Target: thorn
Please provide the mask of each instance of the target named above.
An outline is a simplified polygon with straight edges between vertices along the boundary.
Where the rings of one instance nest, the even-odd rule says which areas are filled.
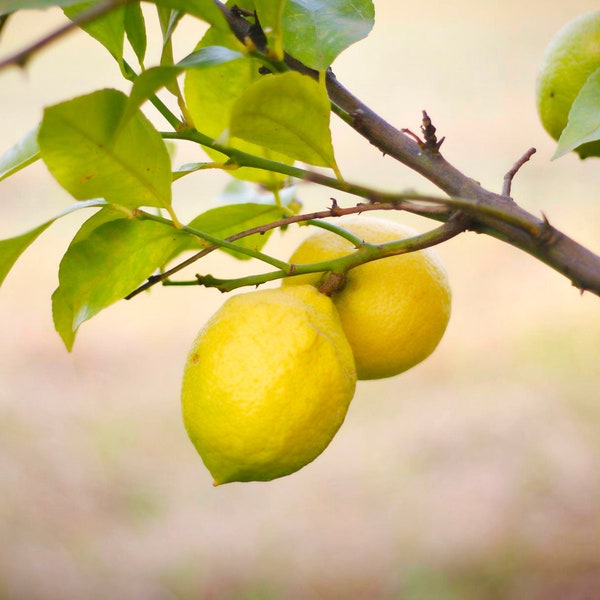
[[[332,202],[332,204],[329,210],[330,210],[331,216],[339,216],[343,214],[343,213],[338,204],[336,199],[334,198],[329,198]]]

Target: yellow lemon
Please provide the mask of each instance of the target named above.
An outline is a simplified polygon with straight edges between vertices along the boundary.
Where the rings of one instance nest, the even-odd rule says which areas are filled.
[[[349,271],[345,287],[332,296],[339,313],[343,327],[354,354],[359,379],[372,379],[389,377],[407,370],[423,360],[432,353],[442,338],[450,316],[451,292],[445,271],[431,248],[419,251],[386,258],[364,264]],[[302,243],[289,259],[292,264],[304,264],[329,260],[351,253],[355,249],[349,241],[327,230],[319,229]],[[414,236],[416,232],[395,222],[363,215],[338,219],[336,223],[368,242],[376,244]],[[286,278],[283,282],[284,287],[308,283],[318,286],[324,278],[321,273]]]
[[[310,285],[292,288],[260,290],[231,297],[206,324],[193,344],[185,367],[182,390],[183,418],[188,434],[217,485],[235,481],[265,481],[291,474],[315,459],[328,445],[343,422],[356,385],[356,376],[352,352],[342,330],[337,312],[331,300]]]
[[[579,16],[564,26],[551,41],[544,54],[537,79],[537,108],[543,126],[554,139],[558,140],[568,121],[569,112],[573,103],[589,76],[600,67],[600,9]],[[591,142],[576,149],[581,157],[600,155],[600,142]]]

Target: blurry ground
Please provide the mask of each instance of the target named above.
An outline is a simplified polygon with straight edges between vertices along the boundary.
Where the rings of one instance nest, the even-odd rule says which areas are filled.
[[[56,265],[79,221],[76,216],[51,228],[21,260],[6,280],[0,300],[0,599],[121,599],[392,598],[406,600],[594,600],[600,596],[600,300],[589,294],[582,296],[565,279],[522,253],[472,233],[439,248],[454,288],[454,314],[444,342],[428,361],[403,376],[380,382],[361,383],[344,427],[322,457],[295,475],[266,484],[232,484],[215,489],[181,426],[178,396],[182,364],[195,332],[223,300],[216,291],[157,289],[129,303],[121,302],[82,327],[73,354],[66,353],[52,327],[49,297],[56,284]],[[499,191],[503,174],[530,145],[539,152],[516,178],[512,194],[529,211],[546,214],[552,222],[595,251],[600,252],[600,161],[568,157],[550,163],[554,145],[537,122],[533,100],[535,73],[543,48],[560,26],[575,15],[598,7],[595,0],[558,3],[512,0],[492,5],[472,0],[418,3],[377,0],[378,22],[370,38],[351,49],[335,66],[339,79],[397,126],[418,129],[421,109],[427,108],[445,141],[445,157],[486,186]],[[0,73],[1,151],[39,121],[42,106],[105,86],[123,86],[111,61],[81,34],[68,37],[34,60],[27,73]],[[0,238],[16,235],[71,203],[39,164],[0,185]],[[389,189],[432,189],[336,122],[334,127],[341,170],[352,179]],[[0,40],[0,56],[60,22],[60,14],[49,12],[17,17]],[[184,216],[208,207],[225,180],[209,177],[181,182],[176,205]],[[291,230],[284,238],[273,237],[270,248],[285,257],[303,233]],[[330,194],[325,190],[304,190],[307,207],[325,206]],[[234,273],[239,265],[211,259],[204,272]],[[182,51],[192,48],[196,25],[189,25]],[[181,163],[199,157],[180,154]],[[409,220],[423,230],[429,223]]]

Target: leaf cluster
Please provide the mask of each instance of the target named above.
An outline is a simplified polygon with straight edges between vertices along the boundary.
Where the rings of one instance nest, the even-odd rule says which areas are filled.
[[[295,182],[286,171],[296,161],[331,169],[341,179],[334,155],[329,126],[331,106],[324,83],[288,69],[283,58],[291,52],[311,68],[324,72],[340,52],[369,33],[375,16],[371,0],[353,2],[247,1],[237,3],[233,11],[255,34],[241,41],[233,34],[225,12],[212,0],[156,0],[143,10],[140,1],[75,2],[71,0],[21,0],[13,2],[0,1],[0,14],[9,15],[18,10],[61,7],[66,17],[105,47],[131,85],[129,94],[106,88],[45,108],[41,122],[0,157],[0,180],[10,176],[41,159],[57,182],[77,201],[72,207],[28,232],[0,242],[0,284],[23,251],[56,220],[78,210],[96,209],[72,239],[59,266],[59,284],[52,298],[54,325],[70,350],[80,324],[129,293],[185,252],[217,248],[239,259],[255,258],[277,267],[283,276],[290,266],[261,252],[272,230],[239,236],[234,243],[226,238],[295,215],[300,207]],[[179,221],[173,201],[173,183],[182,177],[216,168],[229,172],[236,180],[222,197],[228,200],[215,208],[202,198],[202,211],[186,225]],[[197,46],[176,61],[172,41],[183,18],[201,19],[208,27]],[[175,166],[165,140],[194,141],[209,156],[209,161]],[[149,17],[158,20],[162,34],[159,65],[146,65]],[[141,109],[149,101],[166,120],[170,129],[160,133]],[[182,114],[175,115],[160,96],[174,98]],[[125,56],[129,46],[139,65],[129,65]],[[262,35],[264,44],[255,42]]]

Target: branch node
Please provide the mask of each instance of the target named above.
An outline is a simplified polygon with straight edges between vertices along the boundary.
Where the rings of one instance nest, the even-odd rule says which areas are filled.
[[[550,223],[546,215],[542,211],[542,225],[539,229],[536,235],[536,238],[539,243],[544,246],[550,246],[558,240],[559,236],[557,231]]]
[[[438,140],[436,133],[436,128],[433,124],[429,116],[424,109],[422,112],[422,123],[420,128],[424,138],[423,140],[416,134],[409,129],[405,128],[400,130],[414,139],[419,146],[421,150],[429,152],[433,154],[438,154],[439,150],[445,139],[445,136]]]
[[[324,281],[319,288],[320,292],[330,297],[331,296],[336,293],[343,290],[346,284],[346,275],[343,273],[338,273],[330,272],[327,276]]]
[[[332,198],[329,199],[332,201],[332,204],[329,210],[330,210],[331,216],[341,216],[343,213],[343,211],[339,206],[336,199],[332,197]]]

